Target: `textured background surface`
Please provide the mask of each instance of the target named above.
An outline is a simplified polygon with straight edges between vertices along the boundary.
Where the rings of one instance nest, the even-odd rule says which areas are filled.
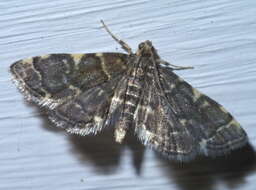
[[[0,7],[0,123],[0,189],[22,190],[35,189],[39,190],[104,189],[175,189],[183,190],[192,189],[241,189],[251,190],[255,188],[256,182],[256,172],[254,152],[249,146],[226,157],[213,160],[201,159],[189,164],[178,164],[167,162],[159,157],[152,151],[144,148],[131,136],[127,143],[120,146],[114,143],[108,132],[96,137],[72,137],[54,128],[37,108],[25,102],[22,96],[11,82],[8,70],[10,64],[17,60],[27,57],[52,53],[70,53],[89,52],[122,51],[120,48],[100,26],[99,20],[104,19],[114,33],[130,44],[135,50],[138,43],[145,40],[152,40],[162,58],[176,65],[195,66],[194,70],[181,71],[177,73],[193,85],[225,106],[240,122],[248,133],[252,147],[256,146],[256,131],[255,127],[256,99],[256,1],[252,0],[237,1],[229,0],[197,0],[189,1],[173,0],[165,1],[131,0],[102,1],[98,0],[49,0],[27,1],[13,0],[6,1],[0,0]]]

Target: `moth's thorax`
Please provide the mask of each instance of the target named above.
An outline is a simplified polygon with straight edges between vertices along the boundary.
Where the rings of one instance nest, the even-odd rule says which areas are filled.
[[[151,41],[148,40],[139,44],[138,49],[136,53],[137,56],[144,57],[148,57],[155,58],[155,59],[159,58],[159,57],[156,50],[153,46]]]

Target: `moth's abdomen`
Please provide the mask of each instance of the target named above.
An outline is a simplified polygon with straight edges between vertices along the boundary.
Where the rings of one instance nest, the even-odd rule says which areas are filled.
[[[135,111],[139,103],[140,97],[139,99],[143,86],[144,82],[143,79],[143,75],[140,74],[136,71],[141,68],[132,68],[132,69],[128,74],[126,82],[126,87],[125,92],[123,96],[124,100],[123,101],[123,107],[121,111],[121,116],[119,121],[116,127],[115,135],[117,143],[118,142],[122,142],[123,139],[128,128],[134,125]]]
[[[126,93],[125,97],[124,114],[126,115],[125,119],[126,117],[127,122],[131,123],[134,117],[134,113],[138,104],[139,98],[141,91],[142,85],[138,80],[131,78],[129,79],[128,80],[127,90]]]
[[[136,108],[139,103],[141,92],[144,85],[144,80],[145,78],[143,70],[141,67],[141,65],[138,65],[138,66],[132,69],[130,73],[129,71],[127,83],[127,88],[125,96],[125,100],[124,113],[125,114],[127,115],[126,119],[129,124],[130,125],[132,121],[133,121],[135,116],[134,115]]]

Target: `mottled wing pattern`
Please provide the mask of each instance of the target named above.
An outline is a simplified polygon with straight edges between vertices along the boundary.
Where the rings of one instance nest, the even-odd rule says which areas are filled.
[[[114,89],[121,78],[127,67],[127,55],[119,53],[100,53],[96,54],[53,54],[44,56],[21,60],[15,63],[11,67],[11,71],[18,86],[25,95],[27,99],[32,101],[46,108],[50,118],[56,125],[64,128],[69,132],[84,135],[91,133],[95,133],[100,130],[104,126],[106,117],[107,118],[112,96],[114,95]]]
[[[125,96],[127,88],[127,82],[128,80],[126,76],[123,76],[119,81],[116,86],[115,91],[110,103],[109,110],[107,118],[107,122],[106,124],[110,126],[117,126],[120,120],[123,110],[125,102]]]
[[[205,155],[214,156],[221,155],[230,152],[230,151],[246,144],[248,140],[246,134],[238,122],[234,119],[232,115],[224,109],[225,108],[207,96],[201,93],[179,77],[170,69],[162,68],[161,71],[162,75],[160,77],[161,83],[164,90],[165,97],[168,99],[168,105],[173,111],[175,118],[179,120],[181,127],[185,128],[193,138],[197,145],[197,151]]]
[[[149,81],[142,94],[141,100],[137,108],[135,121],[136,123],[135,132],[145,145],[147,145],[162,153],[172,159],[185,161],[191,159],[199,153],[211,156],[215,156],[227,153],[234,149],[242,146],[247,143],[247,138],[246,134],[237,121],[219,104],[207,96],[201,93],[175,74],[171,69],[161,68],[160,71],[160,76],[161,90],[158,85],[151,84],[156,78],[148,79],[145,82]]]
[[[126,54],[116,53],[100,53],[96,54],[93,53],[89,54],[52,54],[24,59],[16,62],[12,65],[10,70],[13,75],[13,80],[24,94],[27,99],[49,109],[53,109],[60,104],[80,94],[85,91],[119,75],[126,70],[127,56]]]
[[[65,128],[68,132],[83,135],[96,133],[106,126],[115,126],[116,141],[121,142],[125,135],[127,129],[131,126],[135,126],[135,132],[145,145],[150,146],[171,158],[178,160],[190,160],[198,153],[213,156],[224,154],[247,143],[247,135],[236,120],[219,104],[207,96],[202,94],[176,75],[171,68],[162,67],[156,68],[156,62],[159,58],[151,43],[147,41],[140,44],[138,52],[129,56],[121,53],[61,54],[52,54],[24,59],[16,62],[10,67],[15,82],[28,100],[35,102],[46,109],[50,119],[58,126]],[[150,56],[154,56],[153,62]]]
[[[172,159],[179,160],[183,161],[188,160],[194,157],[196,152],[195,151],[196,145],[194,139],[186,128],[184,128],[183,124],[175,114],[164,97],[160,94],[159,90],[155,86],[151,84],[147,84],[142,94],[141,101],[140,101],[135,114],[136,115],[135,124],[135,131],[140,140],[146,145],[149,146],[163,154]],[[152,80],[146,80],[146,82],[152,83]]]
[[[121,77],[119,76],[109,81],[97,86],[98,87],[91,88],[83,92],[79,95],[71,100],[57,106],[54,110],[49,113],[50,117],[49,118],[58,126],[66,129],[68,132],[81,135],[86,135],[92,133],[96,134],[99,131],[107,124],[106,120],[107,120],[109,113],[109,109],[112,97],[113,97],[115,89]]]

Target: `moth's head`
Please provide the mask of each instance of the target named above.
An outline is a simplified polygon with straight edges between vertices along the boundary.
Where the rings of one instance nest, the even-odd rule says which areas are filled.
[[[150,56],[156,54],[156,51],[154,47],[153,46],[151,41],[148,40],[139,44],[138,49],[136,53],[137,56]]]

